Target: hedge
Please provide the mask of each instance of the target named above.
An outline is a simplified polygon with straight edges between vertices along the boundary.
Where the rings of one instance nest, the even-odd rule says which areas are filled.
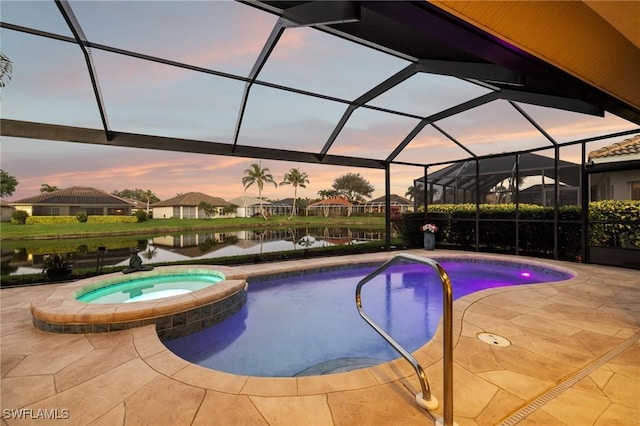
[[[640,201],[600,201],[590,203],[589,221],[602,221],[608,223],[591,223],[589,227],[589,244],[597,246],[630,247],[640,248]],[[476,237],[476,204],[437,204],[429,206],[426,222],[438,225],[436,236],[437,246],[445,248],[475,249]],[[521,204],[519,207],[518,246],[520,254],[547,257],[553,257],[554,209],[535,205]],[[516,248],[516,225],[514,221],[516,214],[515,205],[509,204],[492,205],[483,204],[479,205],[479,245],[481,250],[491,252],[514,253]],[[581,209],[577,206],[567,206],[559,208],[558,246],[561,259],[574,260],[581,256]],[[402,232],[404,243],[410,247],[421,246],[423,237],[420,227],[425,221],[423,212],[403,214]]]
[[[103,224],[110,223],[137,223],[139,219],[135,216],[96,216],[92,215],[88,216],[87,223],[105,223]]]
[[[78,223],[78,218],[75,216],[31,216],[26,219],[26,225],[35,224],[67,224]]]

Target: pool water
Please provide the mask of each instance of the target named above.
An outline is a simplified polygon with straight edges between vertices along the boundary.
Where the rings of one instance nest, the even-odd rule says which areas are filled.
[[[375,269],[371,266],[320,272],[312,272],[293,277],[249,280],[248,302],[235,316],[221,323],[192,335],[165,342],[166,346],[180,357],[205,367],[236,374],[253,376],[290,377],[298,375],[334,373],[376,364],[398,358],[399,354],[359,317],[355,304],[355,288],[360,280]],[[430,340],[434,334],[442,315],[442,286],[436,273],[425,264],[394,265],[362,288],[362,301],[365,311],[407,350],[414,351]],[[555,271],[508,266],[503,263],[440,261],[452,280],[454,299],[479,290],[500,286],[566,280],[572,276]]]
[[[106,304],[107,303],[129,303],[145,301],[175,296],[188,293],[202,289],[223,280],[222,276],[207,274],[173,274],[169,275],[158,275],[134,279],[113,284],[93,290],[76,298],[81,302]]]

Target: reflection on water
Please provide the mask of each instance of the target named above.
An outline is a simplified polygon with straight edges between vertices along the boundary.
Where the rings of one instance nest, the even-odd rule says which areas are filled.
[[[74,261],[74,268],[98,269],[102,266],[128,266],[131,248],[136,247],[145,264],[259,254],[295,250],[308,250],[321,247],[355,244],[385,239],[384,229],[353,230],[346,228],[323,228],[295,228],[272,230],[247,230],[216,232],[212,231],[186,234],[165,234],[139,240],[134,237],[106,237],[102,239],[66,239],[55,241],[38,242],[30,241],[3,242],[1,267],[3,275],[42,273],[42,256],[51,253],[72,253]],[[98,258],[99,247],[105,247],[104,257]]]

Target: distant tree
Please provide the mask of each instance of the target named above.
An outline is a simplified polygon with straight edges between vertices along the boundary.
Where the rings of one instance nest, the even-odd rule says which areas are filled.
[[[328,190],[319,190],[317,194],[320,198],[321,199],[325,199],[339,196],[340,194],[339,192],[335,190],[330,189]]]
[[[198,210],[202,210],[205,214],[206,216],[211,217],[215,216],[217,212],[217,211],[216,207],[211,204],[206,202],[207,201],[201,201],[198,206]]]
[[[272,183],[277,189],[277,184],[274,180],[269,168],[262,168],[260,161],[258,164],[254,163],[249,168],[244,171],[245,176],[241,179],[246,192],[247,188],[254,184],[258,187],[260,203],[260,211],[265,221],[267,218],[263,211],[262,200],[262,193],[265,183]]]
[[[127,199],[131,199],[143,202],[146,202],[147,205],[146,210],[148,216],[150,209],[150,204],[155,203],[161,200],[150,190],[137,189],[125,189],[121,191],[116,190],[112,191],[112,195]]]
[[[54,186],[47,184],[41,184],[40,191],[42,193],[48,193],[56,191],[58,191],[60,188],[54,185]]]
[[[14,193],[17,186],[19,182],[15,177],[0,169],[0,181],[1,185],[0,192],[0,197],[10,196]]]
[[[0,88],[5,87],[7,83],[11,80],[12,76],[13,66],[12,62],[4,53],[0,52]]]
[[[293,168],[284,174],[284,179],[279,185],[292,185],[294,188],[294,194],[291,214],[288,220],[291,220],[296,213],[296,208],[297,190],[298,186],[302,188],[306,188],[306,184],[309,183],[308,175],[297,168]]]
[[[332,186],[334,190],[347,199],[352,203],[365,201],[367,196],[369,198],[375,189],[376,188],[372,185],[358,173],[346,173],[348,174],[336,178]]]

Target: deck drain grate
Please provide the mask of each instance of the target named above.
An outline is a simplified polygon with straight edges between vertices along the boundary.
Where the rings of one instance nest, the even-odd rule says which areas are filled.
[[[489,344],[493,346],[504,347],[510,346],[511,342],[507,339],[494,333],[482,332],[477,334],[477,338],[483,342]]]
[[[575,384],[614,358],[640,339],[640,333],[637,333],[628,339],[616,348],[578,372],[573,376],[562,382],[503,421],[500,426],[511,426],[515,425],[551,400],[555,398]]]

